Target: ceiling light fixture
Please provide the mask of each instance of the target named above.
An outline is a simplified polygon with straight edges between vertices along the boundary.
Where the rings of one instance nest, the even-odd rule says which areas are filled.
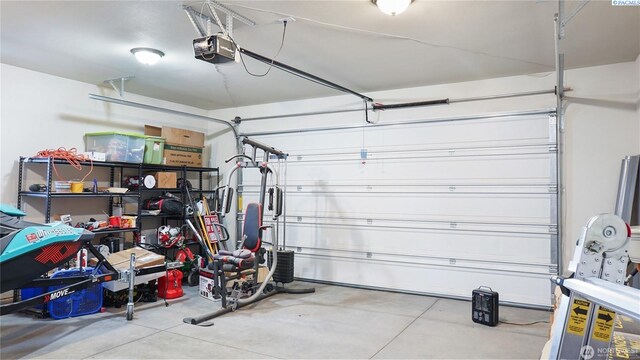
[[[405,11],[414,0],[371,0],[373,4],[375,4],[379,9],[381,11],[386,14],[393,16],[398,15]]]
[[[161,51],[155,49],[149,48],[134,48],[129,51],[136,57],[136,59],[141,63],[147,65],[153,65],[157,63],[165,54]]]

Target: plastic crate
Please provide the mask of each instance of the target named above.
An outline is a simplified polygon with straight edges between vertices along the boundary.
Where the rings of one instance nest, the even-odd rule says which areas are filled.
[[[41,295],[45,292],[43,288],[25,288],[20,290],[21,301],[22,300],[26,300]],[[36,305],[32,307],[35,309],[40,310],[44,309],[44,305]]]
[[[144,157],[146,136],[137,134],[133,134],[114,132],[100,132],[96,133],[89,133],[85,134],[86,142],[86,152],[101,152],[106,154],[106,161],[115,161],[137,163],[142,163]]]
[[[146,164],[162,164],[163,160],[163,156],[165,140],[164,138],[160,137],[147,136],[145,142],[145,149],[143,162]]]
[[[103,298],[102,284],[98,283],[85,289],[77,291],[71,295],[48,302],[48,310],[51,317],[55,319],[62,319],[97,313],[102,308]],[[68,270],[60,270],[53,274],[52,278],[68,277],[82,275],[79,269],[70,269]],[[93,272],[93,267],[87,267],[83,269],[84,273]],[[49,292],[63,287],[63,285],[49,287]]]

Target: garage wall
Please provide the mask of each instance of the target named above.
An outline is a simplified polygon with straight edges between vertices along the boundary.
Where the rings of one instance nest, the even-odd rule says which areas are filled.
[[[1,198],[2,203],[16,204],[17,198],[18,157],[23,156],[31,156],[44,149],[63,147],[70,148],[75,147],[82,152],[85,148],[83,135],[88,132],[113,131],[143,133],[145,124],[176,126],[207,132],[207,122],[123,106],[89,99],[87,94],[92,93],[115,97],[120,97],[113,90],[8,65],[1,64],[0,172]],[[96,201],[77,201],[69,202],[65,199],[59,199],[54,203],[54,213],[71,213],[102,214],[103,205],[96,206]],[[204,110],[126,93],[124,99],[198,114],[207,115]],[[42,200],[29,198],[26,204],[29,217],[35,221],[42,220],[41,206]],[[72,171],[66,174],[71,178],[81,178],[89,170],[85,169],[80,172]],[[34,182],[38,174],[33,174]],[[77,206],[82,208],[79,212]]]
[[[620,160],[624,155],[638,153],[640,148],[638,111],[636,105],[638,94],[638,62],[630,62],[566,71],[566,85],[575,88],[569,95],[566,113],[566,129],[563,159],[565,164],[565,180],[563,188],[565,196],[565,227],[563,237],[565,266],[582,227],[591,216],[598,213],[612,211],[615,203]],[[458,98],[547,89],[553,89],[555,79],[552,73],[487,80],[390,91],[369,94],[377,101],[384,103],[403,102],[449,97]],[[423,118],[454,117],[476,114],[548,108],[555,107],[555,98],[552,94],[527,97],[465,103],[443,106],[382,112],[375,115],[380,123]],[[230,119],[235,116],[248,117],[304,112],[334,110],[362,106],[358,100],[348,95],[328,98],[256,106],[210,112],[211,116]],[[362,124],[364,119],[362,112],[357,112],[259,121],[247,121],[240,126],[240,132],[254,132],[287,129]],[[358,143],[343,145],[354,148],[362,147]],[[352,279],[352,283],[358,283],[359,279]],[[307,135],[299,134],[301,140]],[[323,267],[321,262],[313,265]]]

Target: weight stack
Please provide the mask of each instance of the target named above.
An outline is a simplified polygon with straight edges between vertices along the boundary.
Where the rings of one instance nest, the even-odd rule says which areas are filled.
[[[276,269],[273,276],[273,280],[278,283],[290,283],[294,281],[294,252],[290,250],[287,251],[283,250],[279,250],[277,253],[277,259],[278,261]],[[268,266],[271,268],[273,260],[272,250],[268,252]]]

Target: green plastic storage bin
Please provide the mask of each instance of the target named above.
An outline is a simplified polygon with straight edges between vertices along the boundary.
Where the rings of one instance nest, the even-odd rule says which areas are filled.
[[[96,133],[89,133],[85,134],[86,142],[86,152],[102,152],[106,154],[106,161],[115,161],[137,163],[142,163],[144,155],[146,135],[114,132],[98,132]]]
[[[165,138],[151,136],[147,136],[145,142],[145,149],[143,162],[146,164],[162,164],[163,160],[163,154],[164,150]]]

